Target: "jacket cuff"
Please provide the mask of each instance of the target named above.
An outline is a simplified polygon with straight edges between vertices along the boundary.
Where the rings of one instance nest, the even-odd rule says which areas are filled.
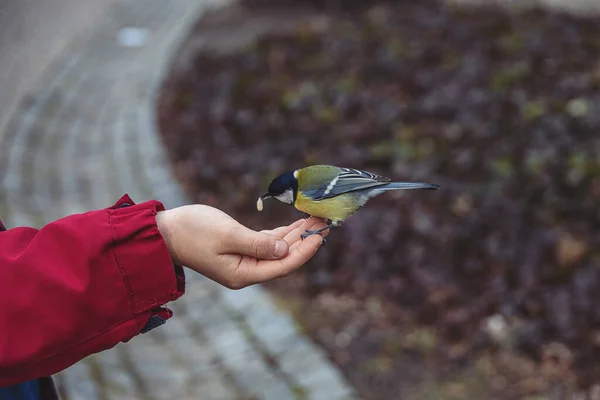
[[[136,205],[128,195],[124,195],[116,204],[109,208],[109,223],[111,230],[115,258],[128,291],[133,314],[138,315],[153,309],[152,314],[159,314],[163,320],[169,318],[172,314],[170,310],[158,308],[166,303],[177,299],[185,293],[185,277],[182,266],[174,265],[164,239],[157,226],[156,219],[157,212],[165,210],[164,205],[156,200],[147,201]]]

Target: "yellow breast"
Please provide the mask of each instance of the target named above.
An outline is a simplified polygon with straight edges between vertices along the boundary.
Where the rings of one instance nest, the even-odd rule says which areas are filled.
[[[353,214],[360,208],[360,204],[356,200],[353,194],[346,194],[323,200],[316,201],[304,195],[299,190],[296,200],[294,204],[295,208],[307,214],[314,216],[328,219],[334,222],[340,222],[351,216]]]

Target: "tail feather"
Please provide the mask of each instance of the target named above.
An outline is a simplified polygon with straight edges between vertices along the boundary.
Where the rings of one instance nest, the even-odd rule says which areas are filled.
[[[440,188],[439,185],[427,183],[415,182],[416,183],[408,182],[393,182],[388,184],[377,187],[376,190],[385,191],[390,190],[413,189],[438,190]]]

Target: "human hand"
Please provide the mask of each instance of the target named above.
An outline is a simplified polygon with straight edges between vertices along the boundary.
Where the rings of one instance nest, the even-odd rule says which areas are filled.
[[[257,232],[242,225],[230,216],[215,208],[203,205],[189,205],[157,213],[156,220],[175,263],[189,268],[231,289],[239,289],[258,283],[262,283],[287,275],[305,264],[316,252],[322,244],[322,236],[314,235],[302,240],[300,236],[307,229],[315,230],[326,226],[322,220],[312,217],[306,220],[301,219],[288,226],[283,226],[272,230]],[[328,230],[322,233],[324,237],[328,234]]]

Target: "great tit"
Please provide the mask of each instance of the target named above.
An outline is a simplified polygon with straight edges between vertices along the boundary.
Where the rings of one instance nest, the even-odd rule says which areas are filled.
[[[267,192],[257,200],[257,210],[262,211],[264,199],[274,198],[284,203],[292,205],[297,209],[309,215],[324,218],[330,221],[325,228],[317,230],[308,230],[302,235],[302,239],[314,234],[318,234],[330,228],[340,226],[342,222],[355,213],[371,198],[389,190],[412,189],[424,189],[435,190],[439,189],[439,185],[427,183],[393,182],[389,178],[365,171],[355,169],[324,165],[315,165],[289,171],[272,180]]]

